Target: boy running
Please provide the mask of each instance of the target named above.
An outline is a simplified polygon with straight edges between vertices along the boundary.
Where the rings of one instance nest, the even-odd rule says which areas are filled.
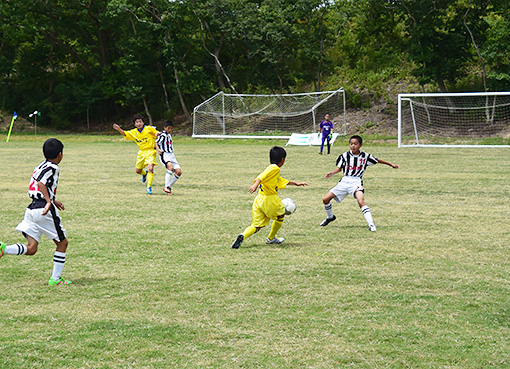
[[[173,143],[171,133],[173,129],[173,121],[165,121],[163,131],[156,140],[156,149],[160,157],[160,160],[167,170],[165,177],[165,186],[163,190],[170,196],[172,193],[172,185],[182,176],[182,170],[174,155]]]
[[[50,286],[71,284],[71,281],[65,280],[61,276],[66,258],[66,252],[68,243],[58,210],[64,210],[63,203],[55,199],[59,174],[59,169],[58,165],[61,161],[63,156],[63,144],[55,138],[50,138],[43,145],[43,152],[46,160],[36,167],[30,180],[28,193],[33,202],[26,209],[23,221],[16,227],[17,231],[21,232],[27,241],[27,245],[19,243],[8,246],[0,241],[0,259],[4,254],[17,255],[34,255],[37,251],[38,246],[42,233],[57,245],[53,260],[53,273],[48,283]]]
[[[270,160],[271,164],[260,174],[256,178],[253,185],[248,188],[249,192],[254,193],[258,187],[259,192],[254,201],[252,207],[252,223],[242,234],[238,235],[231,248],[238,249],[244,240],[269,224],[270,219],[273,219],[271,230],[268,236],[265,240],[266,244],[280,244],[285,240],[282,238],[277,238],[276,235],[278,231],[282,226],[285,213],[284,205],[278,196],[278,190],[283,189],[288,185],[301,186],[307,186],[307,182],[293,182],[280,177],[280,168],[285,162],[286,156],[286,152],[282,147],[274,146],[270,151]]]
[[[125,139],[135,141],[139,148],[135,168],[136,173],[142,175],[142,182],[147,182],[147,186],[146,190],[148,194],[152,194],[152,186],[154,174],[153,170],[156,163],[156,155],[155,142],[158,132],[154,127],[145,125],[144,118],[141,114],[136,114],[133,118],[133,122],[136,128],[126,131],[122,129],[116,124],[112,125],[114,129],[124,136]],[[147,166],[147,170],[143,169]]]
[[[356,134],[349,139],[350,150],[339,156],[336,161],[337,169],[326,174],[324,178],[329,178],[335,174],[343,170],[344,176],[335,187],[330,190],[323,198],[324,208],[328,217],[319,224],[324,227],[337,218],[333,213],[331,201],[333,199],[340,203],[348,195],[352,195],[358,202],[358,204],[369,226],[369,231],[377,231],[369,208],[364,201],[364,191],[362,178],[367,166],[374,165],[378,163],[385,164],[397,169],[397,165],[376,158],[370,154],[360,151],[362,144],[362,138]]]

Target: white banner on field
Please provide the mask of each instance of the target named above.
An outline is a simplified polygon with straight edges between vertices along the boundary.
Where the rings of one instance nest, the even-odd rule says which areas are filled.
[[[285,146],[291,145],[308,146],[317,145],[321,146],[321,138],[320,133],[314,133],[304,134],[292,133],[290,138]],[[332,146],[334,142],[339,135],[339,133],[333,133],[332,138],[330,141],[330,143]],[[325,144],[326,146],[326,141]]]

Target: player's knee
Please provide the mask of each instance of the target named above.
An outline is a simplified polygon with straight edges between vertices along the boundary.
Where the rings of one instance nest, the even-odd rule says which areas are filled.
[[[279,215],[281,216],[277,216],[277,221],[282,222],[283,222],[284,218],[284,215]]]
[[[137,174],[141,174],[142,173],[142,169],[136,168],[135,171]]]
[[[36,254],[36,253],[38,249],[38,245],[36,244],[28,244],[27,246],[27,250],[26,255],[32,255]]]
[[[179,169],[175,169],[175,174],[177,174],[179,176],[183,175],[182,174],[182,170],[178,168]]]
[[[63,252],[65,253],[67,249],[68,243],[68,241],[66,237],[64,240],[57,242],[55,240],[56,246],[57,244],[57,249],[55,249],[59,252]]]

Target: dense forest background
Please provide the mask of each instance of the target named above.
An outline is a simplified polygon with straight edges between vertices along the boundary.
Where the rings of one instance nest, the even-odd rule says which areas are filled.
[[[25,117],[35,110],[42,112],[37,124],[59,129],[100,130],[110,126],[111,121],[127,121],[133,113],[145,113],[151,121],[177,119],[190,122],[193,107],[221,90],[234,93],[282,93],[327,90],[345,87],[350,108],[367,109],[376,104],[395,104],[398,92],[449,91],[504,91],[510,89],[510,1],[504,0],[193,0],[1,0],[0,5],[0,109]]]

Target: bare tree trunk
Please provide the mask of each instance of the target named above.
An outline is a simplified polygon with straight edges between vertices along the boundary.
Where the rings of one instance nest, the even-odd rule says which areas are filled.
[[[90,107],[91,106],[87,105],[87,112],[86,116],[87,124],[87,131],[90,131],[90,117],[89,115]]]
[[[469,12],[469,8],[464,15],[463,20],[464,25],[466,28],[471,38],[472,43],[475,49],[482,68],[482,75],[484,87],[484,92],[487,92],[486,70],[485,64],[480,52],[479,48],[469,27],[467,24],[466,19]]]
[[[176,87],[181,106],[185,114],[186,118],[189,122],[192,122],[192,118],[188,110],[181,91],[179,85],[179,81],[178,72],[176,68],[174,66],[174,74],[176,83]]]
[[[145,96],[143,98],[143,102],[145,110],[146,116],[147,116],[149,121],[149,125],[151,125],[153,124],[151,115],[148,108],[147,102]]]
[[[157,65],[161,81],[164,94],[165,98],[165,103],[168,111],[172,110],[171,109],[169,104],[168,95],[167,91],[166,86],[162,72],[162,68],[160,63],[158,62],[157,61]]]

